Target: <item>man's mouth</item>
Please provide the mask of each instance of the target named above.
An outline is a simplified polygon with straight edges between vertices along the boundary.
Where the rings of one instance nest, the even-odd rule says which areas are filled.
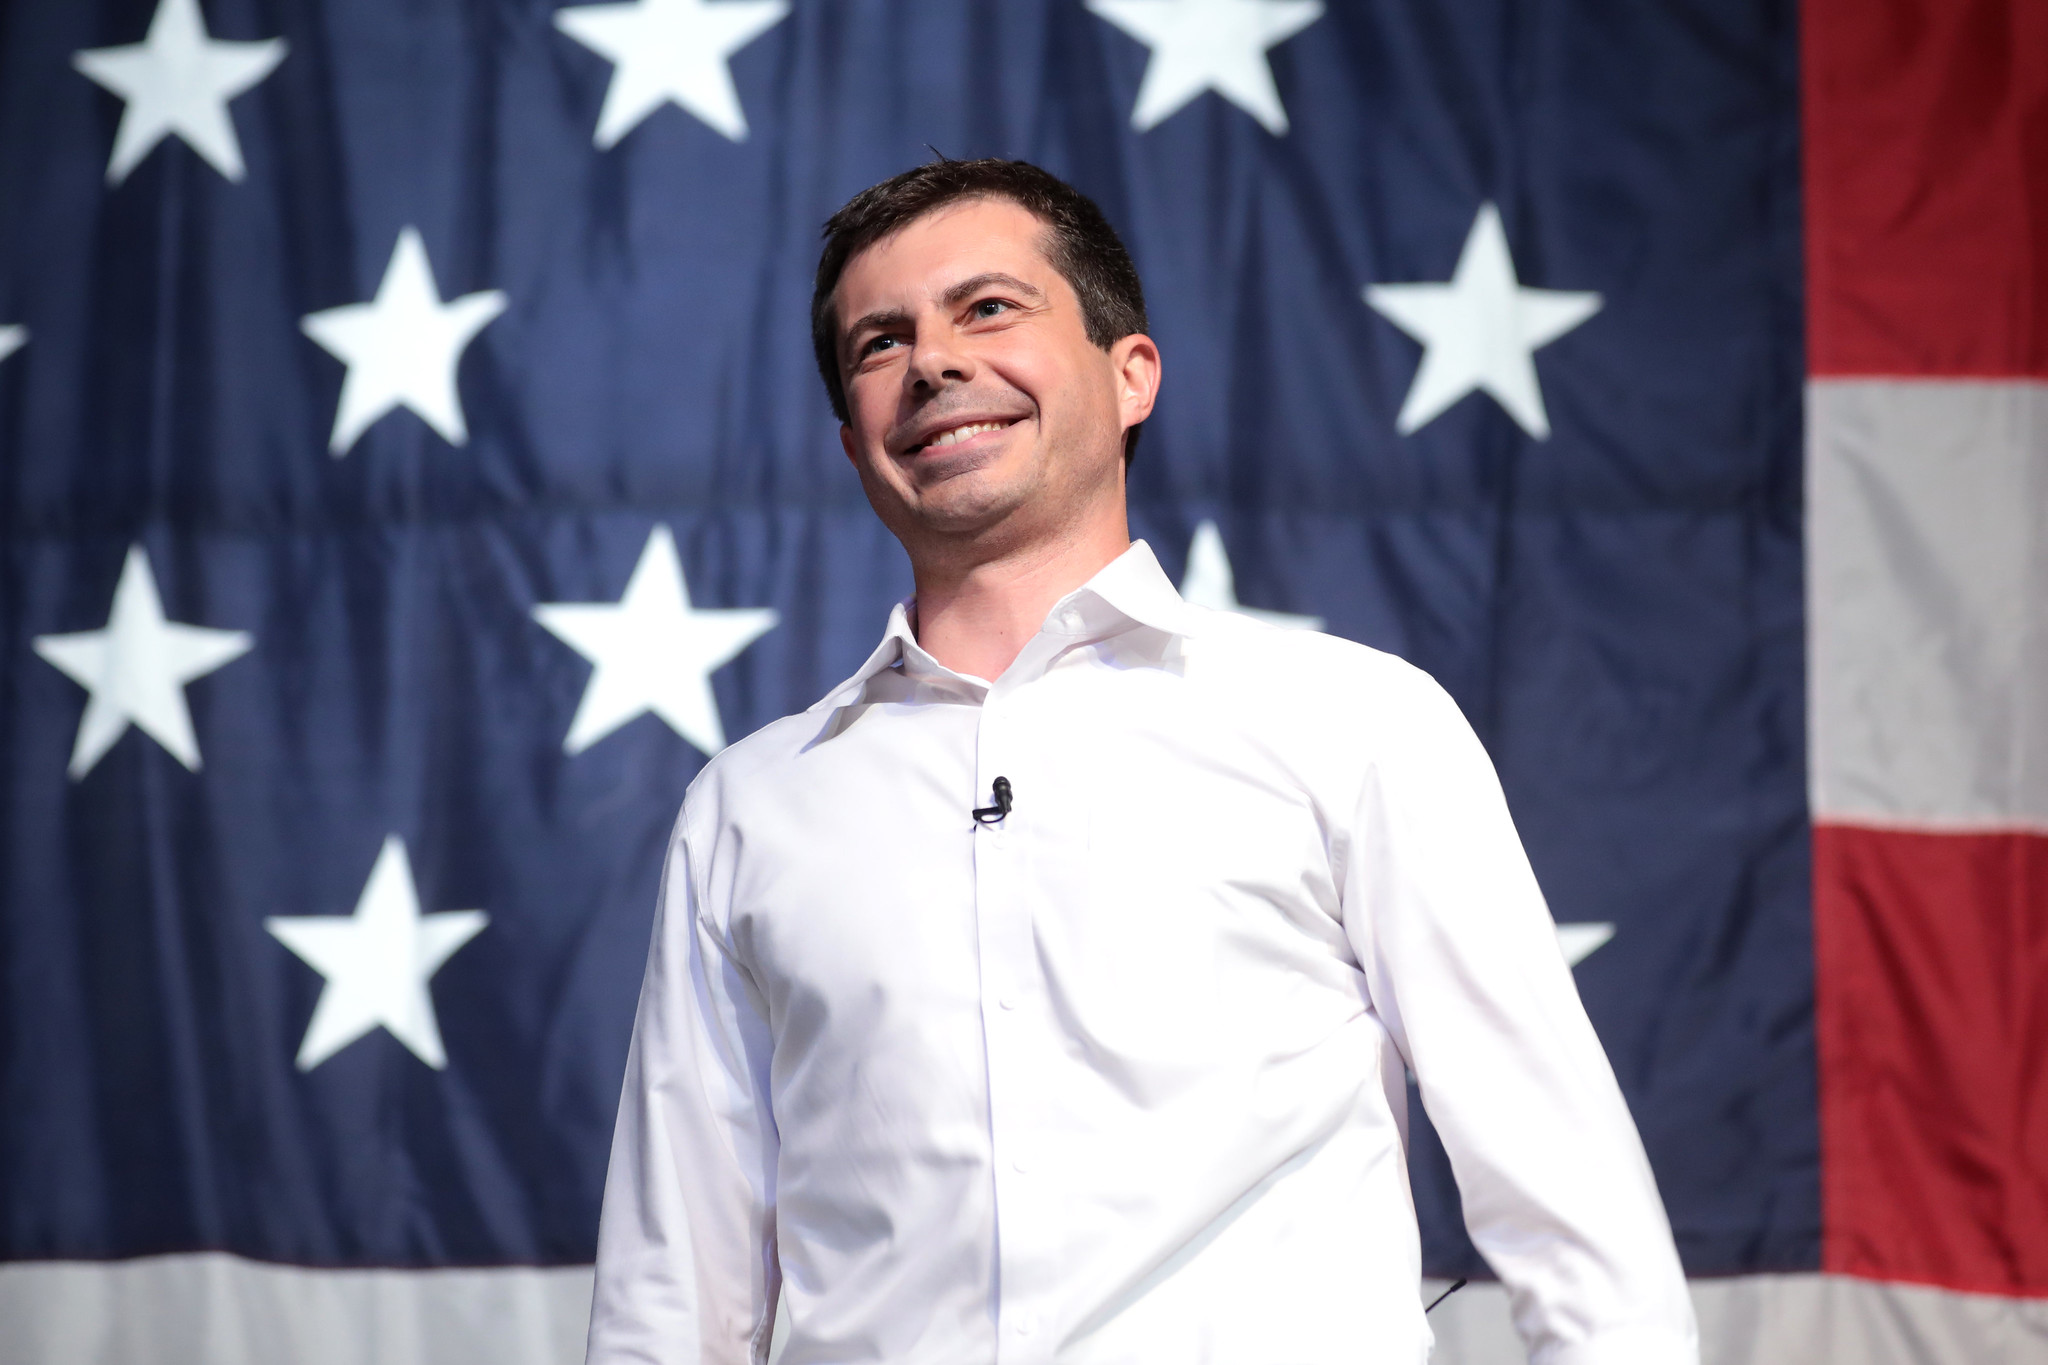
[[[926,449],[942,448],[959,444],[985,432],[1001,430],[1013,424],[1016,419],[995,419],[969,422],[940,432],[923,442],[909,447],[906,453],[914,454]]]

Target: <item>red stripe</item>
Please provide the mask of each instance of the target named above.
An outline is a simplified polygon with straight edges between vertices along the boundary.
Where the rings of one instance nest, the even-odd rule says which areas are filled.
[[[2048,5],[2039,0],[1806,0],[1803,58],[1810,369],[1813,374],[1855,376],[2048,377]]]
[[[1930,834],[1823,825],[1815,830],[1816,938],[1825,1224],[1824,1267],[1832,1272],[2001,1294],[2048,1295],[2048,837],[2035,834]]]

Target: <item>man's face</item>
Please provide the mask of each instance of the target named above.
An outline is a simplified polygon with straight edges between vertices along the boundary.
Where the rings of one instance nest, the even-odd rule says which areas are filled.
[[[1125,338],[1106,352],[1088,340],[1078,297],[1041,252],[1045,224],[1011,201],[989,199],[958,201],[913,222],[852,259],[834,295],[840,324],[839,358],[849,414],[841,439],[879,516],[908,544],[933,537],[977,537],[997,526],[1026,541],[1101,510],[1108,499],[1121,516],[1123,429],[1149,413],[1157,381],[1157,352],[1144,336]]]

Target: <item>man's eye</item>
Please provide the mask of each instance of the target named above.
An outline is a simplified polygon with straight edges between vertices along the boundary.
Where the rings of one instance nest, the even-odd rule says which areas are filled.
[[[874,354],[885,347],[897,344],[897,338],[886,336],[876,336],[864,344],[861,352],[863,356]]]
[[[997,316],[1001,313],[1010,309],[1011,305],[1005,301],[997,299],[986,299],[977,302],[973,307],[973,314],[978,319],[988,319]]]

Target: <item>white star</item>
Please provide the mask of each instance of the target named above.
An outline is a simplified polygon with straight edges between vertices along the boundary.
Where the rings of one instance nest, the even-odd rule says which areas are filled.
[[[122,181],[166,136],[177,135],[230,181],[242,180],[245,168],[228,102],[264,80],[287,55],[287,43],[280,38],[249,42],[215,41],[208,35],[196,0],[161,0],[142,43],[81,51],[73,55],[73,68],[126,102],[106,172],[110,184]]]
[[[673,538],[667,527],[658,525],[651,533],[618,604],[544,603],[532,609],[537,621],[595,665],[564,743],[565,752],[575,755],[634,718],[651,711],[707,756],[723,748],[726,742],[709,676],[780,621],[774,609],[693,609]]]
[[[301,319],[303,332],[348,366],[329,446],[333,456],[344,456],[366,429],[400,405],[412,410],[453,446],[466,444],[468,432],[456,385],[456,371],[468,343],[508,306],[502,290],[479,291],[442,303],[420,231],[410,225],[401,231],[374,300],[317,311]]]
[[[1575,967],[1613,938],[1616,931],[1615,924],[1603,922],[1558,923],[1555,927],[1557,940],[1568,964]]]
[[[1476,388],[1491,394],[1532,438],[1547,438],[1550,429],[1533,362],[1533,352],[1581,324],[1603,306],[1599,293],[1526,288],[1518,283],[1499,213],[1490,202],[1479,210],[1449,284],[1370,285],[1363,293],[1369,305],[1427,348],[1397,419],[1397,430],[1404,435],[1419,429]]]
[[[1278,136],[1288,132],[1288,120],[1271,72],[1267,51],[1319,19],[1325,11],[1321,0],[1088,0],[1088,8],[1152,49],[1132,115],[1133,128],[1142,132],[1154,127],[1206,91],[1215,90]]]
[[[299,1070],[310,1070],[380,1025],[430,1067],[444,1069],[447,1059],[427,983],[448,958],[486,926],[490,917],[482,910],[455,910],[422,915],[403,840],[388,835],[351,916],[322,915],[266,918],[265,928],[326,980],[295,1061]]]
[[[1196,527],[1190,544],[1184,576],[1180,589],[1183,599],[1196,605],[1240,614],[1285,628],[1319,630],[1324,626],[1324,618],[1245,607],[1239,603],[1235,592],[1233,571],[1217,523],[1205,519]]]
[[[0,360],[4,360],[25,345],[29,339],[29,330],[23,325],[0,325]]]
[[[77,733],[68,771],[73,780],[82,779],[133,723],[153,738],[191,771],[202,767],[183,686],[249,651],[254,641],[248,632],[197,627],[166,621],[145,550],[139,544],[129,548],[104,628],[94,631],[36,636],[32,643],[36,653],[90,692]]]
[[[595,4],[563,9],[554,14],[556,28],[615,64],[594,137],[595,146],[608,149],[666,102],[672,101],[732,141],[743,141],[749,129],[728,66],[729,57],[787,16],[788,0],[632,0],[626,3]]]

